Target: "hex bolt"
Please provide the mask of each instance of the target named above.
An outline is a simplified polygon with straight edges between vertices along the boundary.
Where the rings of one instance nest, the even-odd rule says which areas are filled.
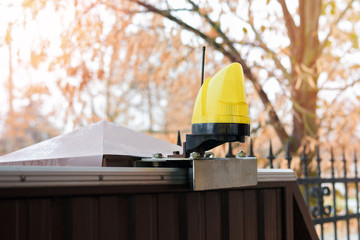
[[[210,158],[214,158],[215,154],[211,151],[206,151],[205,153],[205,157]]]
[[[196,152],[192,152],[190,155],[190,158],[195,159],[200,157],[200,153]]]
[[[243,151],[239,151],[236,155],[237,158],[241,158],[246,156],[246,153]]]
[[[155,153],[151,156],[154,158],[162,158],[163,157],[162,153]]]

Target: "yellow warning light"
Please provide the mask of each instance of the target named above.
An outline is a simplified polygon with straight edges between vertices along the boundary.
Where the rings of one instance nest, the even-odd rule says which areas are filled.
[[[213,148],[226,142],[232,142],[236,141],[245,142],[245,136],[250,136],[250,127],[249,108],[246,99],[244,78],[242,66],[238,63],[232,63],[218,72],[211,78],[206,79],[201,88],[197,96],[193,112],[191,134],[186,134],[186,153],[197,152],[201,154],[207,150]]]
[[[242,66],[238,63],[232,63],[218,72],[211,78],[206,79],[197,96],[193,113],[192,124],[203,123],[235,123],[250,124],[249,111],[248,105],[246,102],[245,86]]]

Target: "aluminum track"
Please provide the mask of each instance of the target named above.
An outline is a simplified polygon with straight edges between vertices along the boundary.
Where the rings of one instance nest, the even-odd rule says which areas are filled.
[[[29,166],[9,167],[0,167],[0,188],[35,187],[89,186],[134,185],[179,185],[188,183],[188,169],[182,168],[145,168],[123,167],[33,167]],[[282,169],[258,169],[258,182],[289,181],[296,181],[296,178],[292,170]]]

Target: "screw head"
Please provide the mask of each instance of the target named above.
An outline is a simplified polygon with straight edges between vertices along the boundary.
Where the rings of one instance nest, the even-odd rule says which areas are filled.
[[[246,153],[243,151],[239,151],[236,155],[237,159],[238,158],[246,157]]]
[[[151,156],[154,158],[162,158],[163,157],[162,153],[155,153]]]
[[[190,152],[190,158],[195,159],[200,157],[200,153],[196,152],[192,152],[191,154]]]
[[[215,154],[211,151],[206,151],[205,153],[205,157],[210,158],[214,158]]]

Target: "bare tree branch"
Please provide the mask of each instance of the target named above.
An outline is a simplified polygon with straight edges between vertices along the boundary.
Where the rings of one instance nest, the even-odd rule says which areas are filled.
[[[322,43],[317,54],[318,56],[321,55],[322,52],[325,47],[327,42],[333,31],[336,26],[345,15],[346,13],[350,8],[354,1],[355,0],[350,0],[345,9],[341,12],[336,20],[330,25],[330,29],[329,32]]]
[[[323,87],[320,89],[319,90],[337,91],[343,91],[349,88],[350,87],[352,87],[357,84],[360,83],[360,79],[358,79],[351,82],[352,83],[347,84],[343,87],[333,88],[327,88]]]
[[[333,78],[332,77],[337,71],[340,65],[341,66],[340,64],[339,64],[334,65],[336,66],[331,66],[330,70],[327,73],[327,77],[326,79],[320,87],[318,87],[318,90],[325,90],[324,86],[330,81],[328,80]],[[339,59],[343,58],[346,54],[347,55],[352,48],[353,47],[349,47],[346,51],[345,50],[341,56],[339,56]]]
[[[298,27],[296,25],[286,5],[285,0],[278,0],[282,8],[284,16],[286,26],[288,31],[288,35],[290,39],[292,45],[295,45],[296,43],[296,39],[297,39],[296,35]]]
[[[202,38],[217,49],[228,56],[229,54],[224,48],[221,44],[218,43],[213,39],[197,29],[194,28],[173,15],[171,15],[170,11],[166,10],[161,10],[151,5],[141,1],[137,0],[129,0],[136,3],[144,7],[149,11],[153,12],[160,15],[173,21],[185,29],[189,31],[194,33]]]
[[[269,48],[262,39],[259,33],[252,22],[248,22],[244,20],[241,20],[249,24],[255,35],[256,40],[260,43],[258,46],[258,47],[262,48],[265,52],[269,53],[276,66],[283,72],[285,78],[289,79],[291,78],[290,74],[287,70],[281,63],[279,59],[277,58],[276,53]],[[251,14],[250,10],[249,13],[250,14]]]
[[[224,33],[220,28],[220,26],[213,21],[206,13],[202,13],[198,10],[200,10],[199,6],[195,4],[192,0],[188,0],[188,1],[193,7],[195,11],[199,13],[199,15],[200,15],[205,18],[205,19],[220,36],[231,50],[233,54],[238,54],[238,52],[235,48],[233,44],[234,44]]]

